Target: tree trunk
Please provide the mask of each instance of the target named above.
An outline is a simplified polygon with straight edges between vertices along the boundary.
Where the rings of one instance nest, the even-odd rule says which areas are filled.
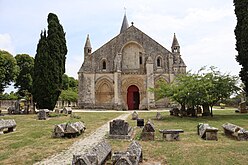
[[[210,116],[209,104],[205,104],[201,105],[203,106],[203,112],[202,116]]]

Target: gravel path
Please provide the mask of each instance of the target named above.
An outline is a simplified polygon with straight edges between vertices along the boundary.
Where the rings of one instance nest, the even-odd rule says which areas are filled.
[[[66,165],[71,164],[72,160],[73,154],[78,154],[78,153],[82,154],[99,142],[104,138],[109,129],[109,123],[110,121],[108,122],[97,129],[97,130],[87,137],[76,142],[68,149],[52,156],[40,162],[34,164],[37,165]],[[123,120],[127,119],[131,112],[118,116],[116,119],[123,119]]]

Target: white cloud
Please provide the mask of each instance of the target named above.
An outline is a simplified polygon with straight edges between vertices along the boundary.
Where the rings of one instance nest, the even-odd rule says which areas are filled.
[[[5,33],[6,34],[0,34],[0,49],[3,50],[7,51],[13,55],[14,55],[15,52],[14,45],[13,45],[11,36],[9,34]]]

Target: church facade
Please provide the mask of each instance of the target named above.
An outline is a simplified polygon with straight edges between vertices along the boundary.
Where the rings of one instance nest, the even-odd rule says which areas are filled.
[[[125,15],[123,20],[121,29],[119,34],[94,52],[92,50],[89,35],[87,37],[84,49],[84,61],[78,73],[79,89],[78,105],[80,108],[101,109],[133,110],[136,109],[147,109],[167,106],[168,101],[165,99],[159,101],[155,101],[155,95],[147,89],[154,88],[159,80],[162,79],[169,83],[175,78],[175,75],[179,74],[186,73],[186,66],[181,56],[179,43],[174,33],[173,43],[172,41],[171,51],[168,50],[133,25],[129,26]]]

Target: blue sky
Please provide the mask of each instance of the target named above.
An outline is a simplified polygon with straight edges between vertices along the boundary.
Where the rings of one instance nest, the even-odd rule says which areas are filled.
[[[221,72],[238,75],[240,68],[234,57],[237,53],[235,49],[235,40],[234,29],[236,25],[236,17],[234,13],[234,8],[232,0],[169,0],[107,0],[103,1],[99,0],[33,0],[0,0],[0,49],[7,50],[13,55],[24,53],[35,56],[37,45],[40,35],[41,30],[47,29],[47,16],[49,12],[53,12],[58,16],[66,34],[67,45],[68,51],[66,65],[66,73],[70,76],[77,78],[77,73],[83,62],[83,49],[87,34],[89,34],[93,51],[114,37],[119,34],[124,13],[124,7],[126,8],[127,18],[130,25],[133,21],[135,26],[165,47],[170,50],[173,34],[176,33],[181,49],[181,53],[188,70],[196,71],[203,66],[217,66]]]

